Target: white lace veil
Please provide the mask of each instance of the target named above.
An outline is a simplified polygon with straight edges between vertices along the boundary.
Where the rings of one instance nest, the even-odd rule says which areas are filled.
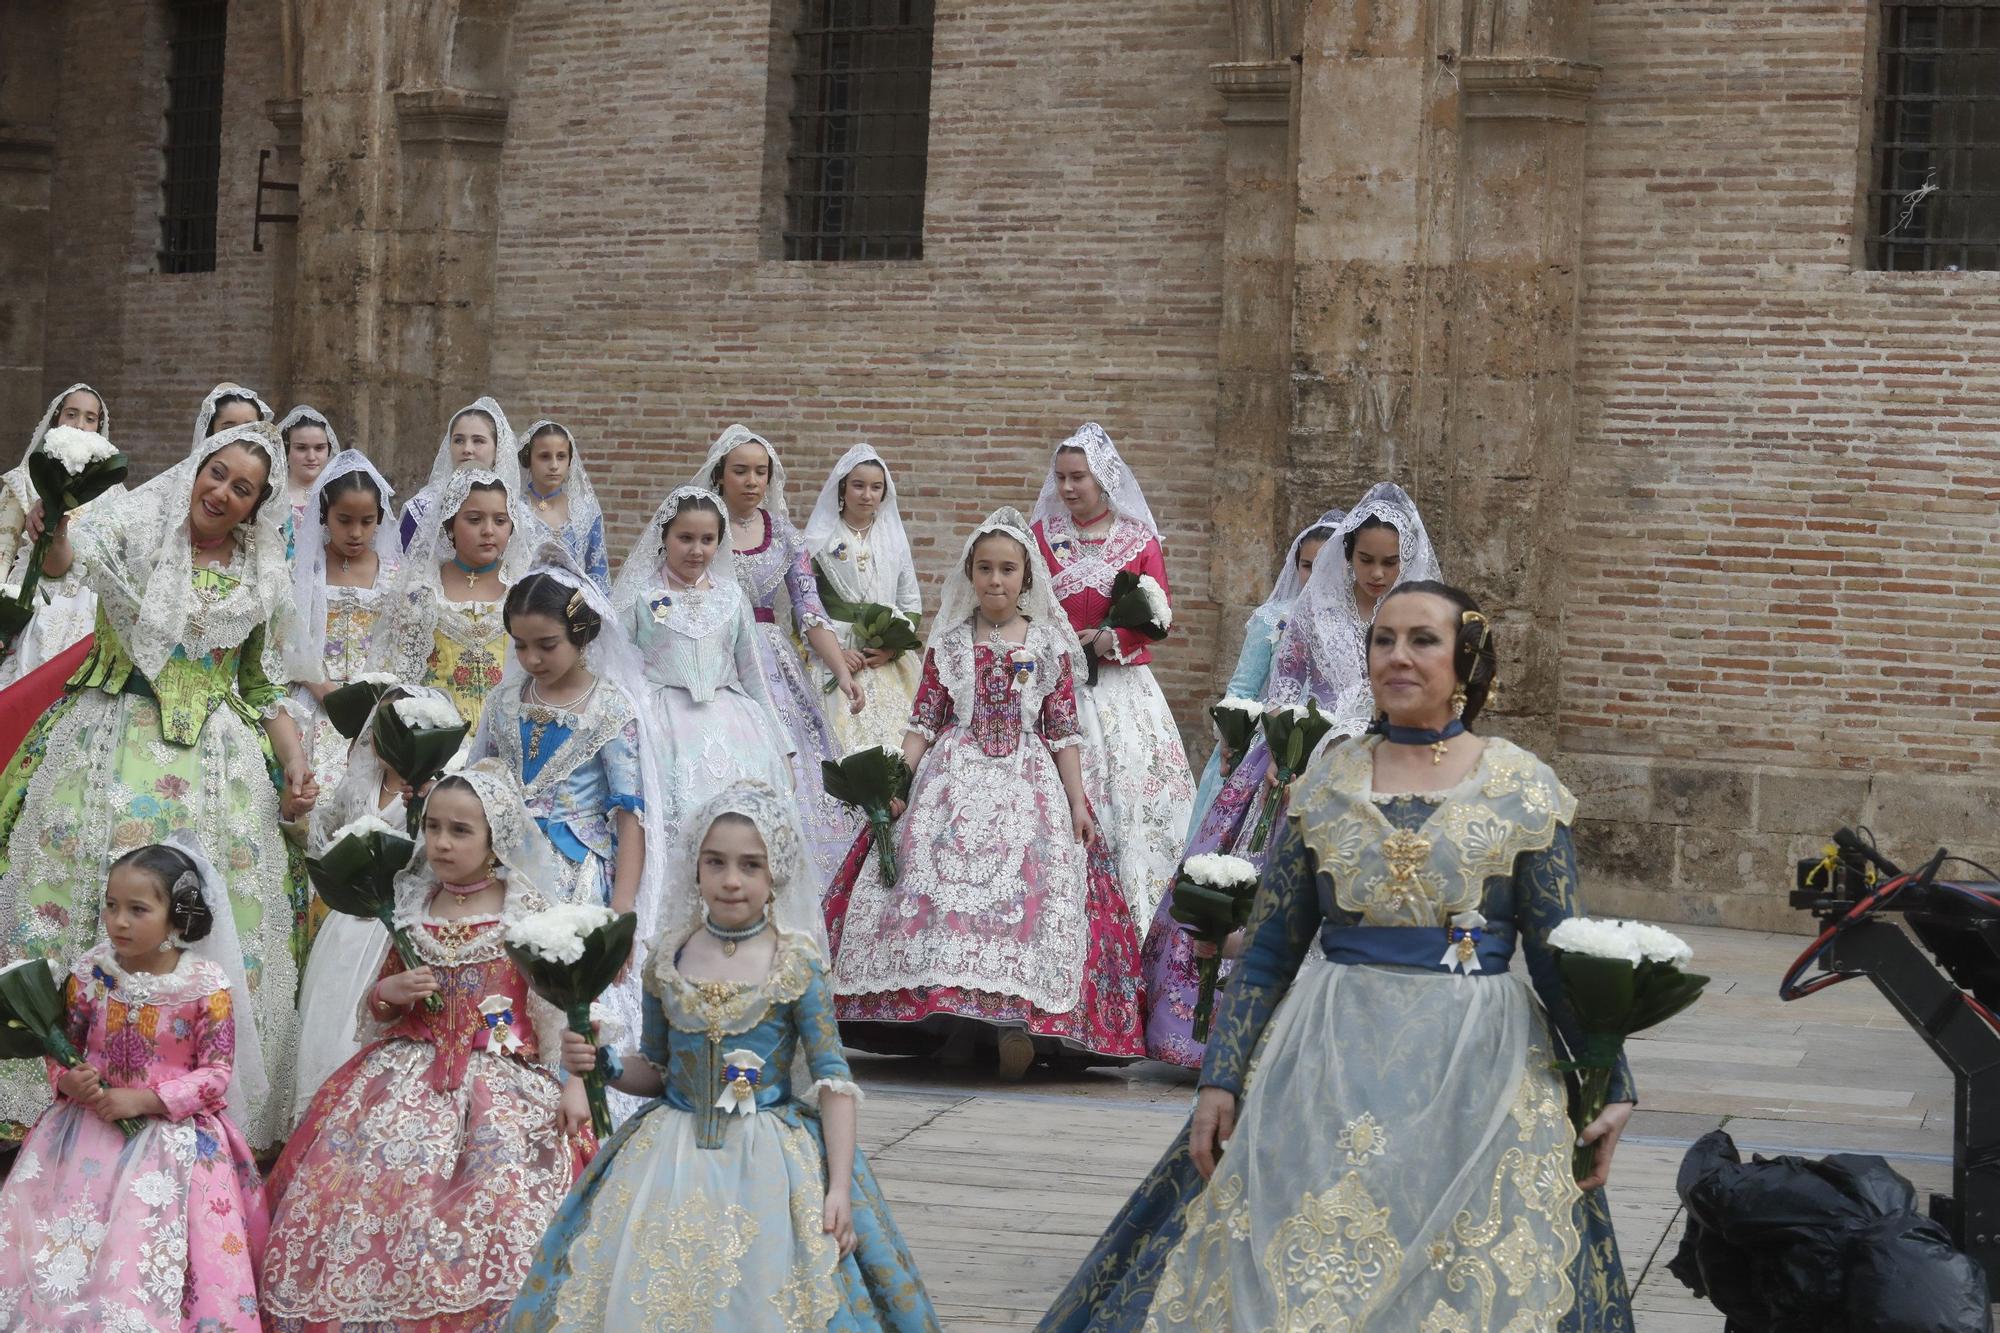
[[[1298,556],[1308,534],[1318,529],[1335,530],[1345,516],[1342,510],[1335,508],[1327,511],[1297,534],[1289,546],[1272,591],[1258,609],[1276,620],[1287,612],[1304,587],[1298,571]],[[1334,549],[1339,539],[1336,533],[1323,550]]]
[[[720,480],[714,475],[718,464],[730,453],[745,443],[755,442],[764,448],[770,460],[770,477],[761,506],[789,521],[785,489],[786,471],[776,449],[769,440],[739,422],[727,427],[711,445],[700,468],[690,480],[689,486],[721,495]]]
[[[66,398],[79,391],[90,393],[100,403],[100,420],[96,433],[107,439],[111,438],[110,412],[104,396],[87,383],[78,382],[64,389],[52,399],[32,432],[20,465],[7,472],[0,481],[16,498],[24,513],[32,508],[37,499],[25,465],[28,457],[40,447],[49,430],[53,428]],[[29,544],[24,531],[21,548],[24,552]]]
[[[301,404],[292,408],[278,423],[277,427],[281,440],[288,442],[289,431],[295,426],[301,424],[314,424],[322,428],[327,434],[330,454],[337,454],[343,451],[336,432],[328,417],[310,405]]]
[[[378,561],[377,586],[395,571],[400,555],[393,505],[394,488],[363,454],[356,450],[339,450],[329,460],[306,497],[306,515],[296,534],[295,554],[294,598],[299,617],[299,632],[294,636],[291,663],[292,679],[310,679],[299,673],[315,668],[323,671],[328,603],[326,550],[328,531],[322,509],[322,494],[333,481],[353,473],[366,473],[378,490],[382,512],[374,540]]]
[[[131,659],[150,680],[181,645],[191,658],[238,649],[258,626],[267,626],[260,663],[270,681],[287,681],[286,645],[298,635],[291,569],[285,553],[284,519],[288,517],[284,450],[268,421],[236,426],[199,443],[186,460],[132,491],[108,494],[88,508],[74,526],[71,540],[88,584]],[[229,572],[241,578],[236,588],[214,602],[199,602],[195,596],[189,515],[191,495],[201,468],[214,453],[238,443],[264,455],[269,463],[268,491],[251,518],[237,527],[238,559]]]
[[[1056,634],[1061,649],[1070,659],[1079,690],[1087,668],[1084,650],[1053,592],[1053,579],[1026,520],[1017,509],[1007,506],[996,510],[966,537],[959,559],[946,575],[938,614],[927,640],[926,648],[937,649],[950,632],[970,620],[980,604],[966,567],[978,542],[988,534],[1003,533],[1021,544],[1026,550],[1030,584],[1019,598],[1019,610],[1035,624],[1045,626]]]
[[[258,410],[260,421],[267,423],[273,421],[273,410],[254,391],[231,382],[224,382],[216,385],[205,398],[197,414],[190,448],[197,448],[209,437],[210,427],[221,399],[228,397],[244,398],[254,403]]]
[[[1055,473],[1056,458],[1066,449],[1082,450],[1091,473],[1098,483],[1108,506],[1117,514],[1138,523],[1159,540],[1160,531],[1137,479],[1102,426],[1095,422],[1087,422],[1052,451],[1048,472],[1031,515],[1032,523],[1045,523],[1053,519],[1068,519],[1069,511],[1062,499]]]
[[[646,806],[639,816],[645,839],[644,867],[635,903],[638,919],[636,939],[643,944],[658,931],[662,885],[671,854],[664,814],[673,800],[659,759],[666,749],[653,713],[642,658],[604,591],[579,568],[573,555],[557,540],[549,537],[538,547],[522,581],[542,574],[572,590],[602,619],[602,629],[585,650],[586,663],[602,689],[614,689],[624,696],[638,725],[641,793]],[[490,730],[499,710],[485,709],[470,754],[476,759],[497,753]],[[508,653],[500,692],[517,696],[529,679],[514,653]]]
[[[448,423],[423,491],[435,500],[444,488],[445,481],[460,469],[453,463],[451,435],[457,421],[468,413],[481,412],[492,419],[495,437],[495,460],[491,467],[483,470],[494,472],[505,481],[511,495],[520,489],[520,473],[517,455],[518,447],[504,411],[491,396],[483,396],[454,413]]]
[[[202,939],[186,946],[189,954],[218,966],[228,979],[236,1034],[226,1102],[230,1115],[237,1123],[245,1123],[248,1110],[269,1092],[270,1086],[258,1033],[252,992],[248,983],[243,953],[226,884],[197,841],[189,832],[175,831],[163,841],[193,862],[203,901],[213,919],[210,932]]]
[[[560,861],[545,835],[528,814],[519,782],[501,761],[489,757],[439,780],[463,779],[476,795],[488,823],[492,850],[507,884],[502,919],[510,921],[555,901],[554,888],[565,881]],[[410,865],[395,878],[397,924],[409,929],[420,922],[439,880],[428,862],[426,844],[420,829]]]
[[[1298,703],[1306,691],[1306,682],[1285,665],[1300,658],[1294,643],[1300,639],[1323,689],[1331,686],[1337,697],[1320,701],[1340,711],[1344,727],[1357,720],[1364,729],[1374,709],[1366,665],[1366,638],[1371,617],[1363,616],[1355,601],[1353,571],[1345,553],[1346,539],[1372,517],[1390,525],[1397,531],[1400,557],[1396,582],[1442,578],[1439,562],[1416,505],[1400,486],[1386,482],[1374,486],[1339,524],[1315,564],[1313,575],[1295,600],[1276,653],[1265,702],[1280,704]]]
[[[370,667],[412,682],[421,680],[435,646],[435,632],[445,598],[440,566],[456,557],[455,543],[446,530],[476,485],[501,485],[514,527],[501,558],[499,573],[505,588],[517,581],[532,557],[533,531],[516,495],[518,484],[489,469],[469,469],[449,475],[439,503],[420,521],[404,554],[385,622],[378,625],[371,653]]]
[[[588,533],[591,521],[602,517],[602,510],[573,434],[568,427],[559,422],[545,418],[536,420],[518,437],[517,460],[519,451],[530,449],[537,434],[551,428],[560,433],[568,443],[571,451],[570,471],[563,489],[569,500],[569,518],[565,527]],[[533,495],[528,489],[532,484],[530,470],[524,467],[522,472],[524,505],[533,511]]]
[[[664,547],[665,527],[688,500],[705,498],[714,504],[722,522],[719,542],[706,575],[714,587],[721,588],[735,585],[734,558],[731,546],[731,528],[727,507],[719,495],[699,484],[675,488],[658,505],[651,520],[642,527],[612,584],[611,603],[618,615],[628,615],[632,607],[649,599],[666,586]]]
[[[808,854],[794,798],[757,779],[738,779],[706,802],[692,817],[668,868],[663,929],[653,943],[654,956],[669,962],[688,937],[701,925],[703,905],[697,878],[698,850],[715,820],[726,814],[742,815],[754,824],[766,847],[773,884],[770,914],[779,930],[811,939],[823,965],[831,957],[821,907],[821,886]]]
[[[840,489],[847,476],[861,463],[874,463],[883,470],[887,492],[868,535],[875,559],[884,569],[898,569],[912,565],[911,549],[900,513],[894,475],[881,455],[868,443],[858,443],[843,453],[822,487],[803,533],[807,552],[816,559],[837,541],[841,526]],[[848,601],[864,600],[859,589],[847,586],[848,567],[841,561],[827,561],[821,566]]]

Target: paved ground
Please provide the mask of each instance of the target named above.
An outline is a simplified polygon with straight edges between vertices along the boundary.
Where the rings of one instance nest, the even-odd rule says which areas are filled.
[[[1924,1191],[1948,1185],[1952,1087],[1945,1072],[1868,983],[1858,980],[1789,1005],[1776,999],[1776,981],[1806,940],[1787,935],[1691,928],[1682,931],[1714,984],[1696,1008],[1631,1048],[1643,1100],[1619,1155],[1611,1188],[1618,1229],[1643,1333],[1722,1333],[1723,1318],[1687,1292],[1664,1268],[1683,1230],[1672,1178],[1687,1144],[1725,1124],[1742,1148],[1821,1155],[1839,1150],[1880,1153]],[[1031,1327],[1126,1195],[1180,1128],[1193,1096],[1192,1076],[1154,1063],[1075,1077],[1037,1076],[1006,1086],[964,1069],[856,1055],[855,1066],[870,1095],[862,1111],[861,1135],[949,1331]]]

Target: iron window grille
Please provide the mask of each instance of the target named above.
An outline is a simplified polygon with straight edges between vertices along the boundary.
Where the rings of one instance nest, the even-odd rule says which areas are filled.
[[[796,31],[784,253],[789,260],[911,260],[921,258],[935,0],[804,0]]]
[[[168,0],[168,69],[159,269],[164,273],[208,272],[216,269],[218,208],[227,0]]]
[[[2000,270],[2000,4],[1961,0],[1925,4],[1884,3],[1881,8],[1872,176],[1868,205],[1867,266],[1880,270]]]

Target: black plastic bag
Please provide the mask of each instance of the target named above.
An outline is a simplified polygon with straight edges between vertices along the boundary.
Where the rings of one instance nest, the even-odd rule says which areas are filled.
[[[1728,1317],[1728,1333],[1993,1333],[1985,1276],[1976,1263],[1953,1247],[1946,1229],[1915,1211],[1915,1190],[1878,1156],[1836,1155],[1817,1160],[1789,1156],[1743,1163],[1729,1135],[1717,1129],[1692,1145],[1681,1166],[1676,1187],[1690,1219],[1670,1271],[1698,1296],[1708,1299]]]

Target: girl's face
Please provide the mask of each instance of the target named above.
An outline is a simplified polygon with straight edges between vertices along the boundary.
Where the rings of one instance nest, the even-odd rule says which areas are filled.
[[[492,865],[490,831],[482,806],[472,791],[456,785],[435,789],[424,801],[423,831],[427,861],[440,881],[453,884],[470,884],[488,875]]]
[[[1301,588],[1310,581],[1317,558],[1325,543],[1325,539],[1313,539],[1301,543],[1296,558],[1297,570]],[[1357,541],[1357,552],[1360,545]]]
[[[220,406],[211,419],[207,433],[211,437],[232,427],[251,423],[259,419],[258,409],[251,403],[238,399]]]
[[[1358,603],[1364,611],[1371,611],[1397,580],[1401,565],[1399,536],[1394,528],[1369,528],[1357,532],[1351,565],[1353,572]]]
[[[502,558],[514,529],[505,494],[496,490],[476,490],[469,493],[464,503],[451,519],[451,534],[459,559],[469,566],[482,566]]]
[[[760,505],[768,489],[771,472],[770,454],[759,444],[752,441],[740,445],[724,457],[721,467],[720,493],[734,515],[746,516]]]
[[[67,396],[59,409],[54,425],[66,426],[89,432],[99,432],[103,416],[101,401],[93,394],[85,390],[77,390]]]
[[[237,442],[214,453],[201,464],[190,496],[189,523],[197,541],[213,542],[252,516],[269,476],[269,462],[263,453]]]
[[[303,422],[290,430],[287,442],[287,463],[290,479],[302,489],[309,488],[317,479],[329,460],[331,452],[328,434],[323,427],[307,422]]]
[[[1105,506],[1101,487],[1089,468],[1087,457],[1081,450],[1066,449],[1058,452],[1054,462],[1054,472],[1059,494],[1072,517],[1079,521],[1093,520],[1101,516]]]
[[[1369,639],[1368,665],[1375,701],[1393,724],[1423,728],[1441,727],[1450,716],[1450,700],[1458,684],[1455,667],[1457,608],[1444,598],[1430,593],[1408,593],[1390,598],[1379,608]]]
[[[328,551],[331,556],[349,560],[359,557],[373,548],[381,516],[379,499],[365,489],[343,492],[327,509]]]
[[[1023,588],[1027,567],[1027,553],[1018,541],[1002,533],[991,533],[974,545],[970,561],[970,576],[979,601],[980,610],[989,622],[1004,623],[1015,614]]]
[[[873,522],[886,496],[887,482],[885,469],[871,462],[863,462],[855,466],[844,478],[841,487],[840,513],[856,528],[864,528]]]
[[[102,912],[102,924],[121,965],[129,971],[151,966],[171,932],[168,916],[168,890],[153,873],[131,864],[114,867],[108,878]]]
[[[742,818],[725,816],[712,823],[697,853],[697,883],[712,922],[726,929],[740,929],[762,916],[772,896],[773,886],[766,847],[755,826]]]
[[[719,546],[722,527],[721,516],[708,510],[684,510],[675,514],[666,527],[663,543],[667,568],[676,580],[685,585],[693,585],[706,573]]]
[[[583,651],[572,643],[563,623],[549,615],[524,611],[509,618],[508,627],[517,659],[525,672],[539,684],[546,685],[563,680],[578,664]]]
[[[539,493],[550,497],[566,484],[571,467],[572,449],[570,441],[559,431],[549,430],[537,436],[532,443],[529,462],[531,476]]]
[[[482,412],[464,412],[451,423],[449,445],[455,470],[471,466],[489,468],[493,466],[496,454],[495,426]]]

